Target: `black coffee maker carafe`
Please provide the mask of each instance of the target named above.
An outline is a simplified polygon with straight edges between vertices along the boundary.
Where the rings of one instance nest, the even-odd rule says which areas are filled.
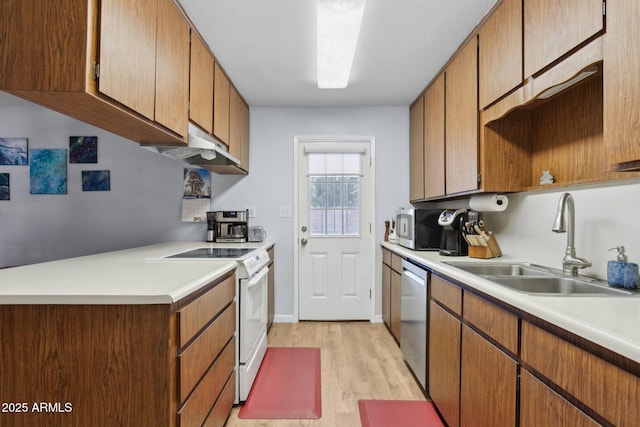
[[[466,256],[468,253],[468,245],[463,236],[464,225],[468,220],[468,213],[467,209],[445,209],[438,218],[438,224],[443,227],[441,242],[440,255],[449,256]]]

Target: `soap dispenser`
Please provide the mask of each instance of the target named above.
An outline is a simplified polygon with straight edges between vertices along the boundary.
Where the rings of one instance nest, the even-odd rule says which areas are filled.
[[[620,246],[615,248],[611,248],[610,250],[618,250],[617,261],[612,260],[608,262],[607,275],[607,282],[612,286],[634,289],[638,287],[638,264],[628,262],[624,246]]]

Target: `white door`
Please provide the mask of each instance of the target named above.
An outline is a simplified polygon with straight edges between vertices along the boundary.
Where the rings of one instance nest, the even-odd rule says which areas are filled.
[[[298,143],[298,205],[297,220],[299,315],[300,320],[361,320],[370,319],[372,314],[372,215],[373,198],[372,191],[371,140],[363,141],[335,141],[331,142],[305,141]]]

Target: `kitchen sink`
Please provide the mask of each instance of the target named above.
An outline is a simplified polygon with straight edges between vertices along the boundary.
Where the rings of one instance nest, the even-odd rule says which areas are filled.
[[[521,276],[495,276],[491,277],[486,277],[491,281],[518,291],[533,294],[550,294],[558,296],[565,295],[587,295],[591,294],[604,295],[632,295],[632,292],[572,277],[543,277]]]
[[[447,264],[473,274],[484,276],[552,276],[553,273],[544,269],[544,267],[521,263],[494,263],[490,264],[470,263],[458,263],[452,262]]]
[[[559,270],[533,264],[523,263],[481,263],[459,262],[446,262],[451,266],[479,276],[500,285],[522,293],[541,296],[554,296],[603,295],[620,296],[639,295],[637,292],[611,287],[605,283],[594,279],[570,276],[564,274]]]

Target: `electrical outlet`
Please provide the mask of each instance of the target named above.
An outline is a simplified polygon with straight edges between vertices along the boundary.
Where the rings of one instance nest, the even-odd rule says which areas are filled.
[[[292,217],[292,211],[290,206],[280,206],[280,217],[283,218],[288,218]]]
[[[248,210],[248,214],[249,218],[255,218],[256,216],[256,207],[254,206],[247,206],[246,209]]]

